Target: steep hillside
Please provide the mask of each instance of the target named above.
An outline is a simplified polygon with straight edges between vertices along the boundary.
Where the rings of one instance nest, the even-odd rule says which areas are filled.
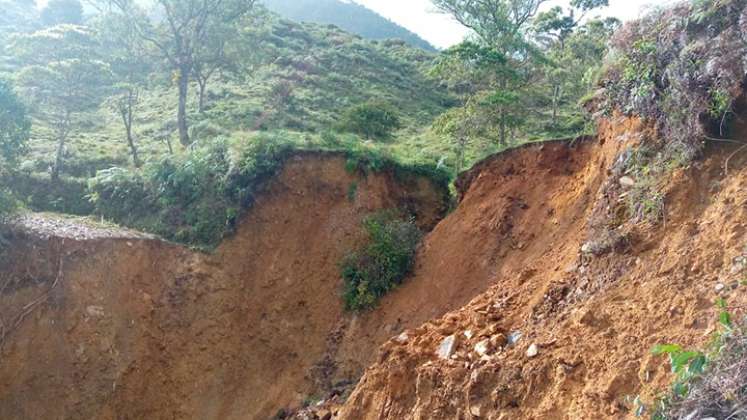
[[[355,319],[343,312],[338,262],[361,238],[360,220],[378,209],[407,208],[414,212],[420,225],[426,229],[436,224],[444,208],[443,193],[427,180],[385,174],[365,176],[348,172],[341,156],[305,154],[290,160],[244,219],[236,235],[221,246],[214,255],[199,254],[143,235],[112,228],[81,225],[77,222],[36,217],[28,218],[10,233],[12,246],[4,256],[0,278],[0,345],[0,417],[7,419],[46,418],[128,418],[171,419],[176,418],[267,419],[284,407],[298,407],[306,397],[327,393],[333,386],[329,362],[338,332]],[[351,184],[357,185],[357,194],[351,199],[349,192]]]
[[[296,21],[335,25],[349,32],[357,34],[365,38],[374,40],[399,39],[414,47],[418,47],[427,51],[435,52],[435,48],[429,43],[414,33],[379,15],[375,12],[355,2],[335,0],[262,0],[266,7],[286,18]]]
[[[733,162],[727,177],[722,166],[735,147],[712,146],[703,161],[671,175],[665,201],[669,210],[666,222],[654,227],[631,223],[601,226],[596,223],[619,209],[621,166],[617,157],[629,147],[636,147],[652,133],[636,121],[617,119],[607,123],[598,139],[578,145],[574,150],[563,144],[516,151],[486,162],[461,179],[463,197],[458,210],[431,233],[419,264],[421,274],[386,302],[388,318],[403,320],[401,334],[384,345],[342,410],[338,418],[372,419],[535,418],[539,419],[634,418],[636,399],[650,408],[672,379],[666,359],[650,354],[655,344],[676,343],[695,349],[704,346],[718,323],[714,301],[722,295],[732,309],[744,307],[745,299],[740,291],[744,267],[740,265],[747,242],[743,222],[747,209],[747,200],[742,187],[747,176],[744,158]],[[468,243],[442,230],[455,222],[463,225],[457,232],[470,232]],[[526,179],[545,172],[544,183],[527,191]],[[426,255],[450,250],[457,255],[431,259]],[[428,295],[428,303],[404,306],[402,302],[423,302],[415,297]],[[456,340],[453,348],[444,344],[451,335]],[[461,309],[444,311],[454,304]],[[437,352],[447,346],[442,358]]]

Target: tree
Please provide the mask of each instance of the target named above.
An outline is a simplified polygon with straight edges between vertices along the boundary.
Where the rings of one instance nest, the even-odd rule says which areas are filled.
[[[447,66],[461,67],[460,73],[481,84],[480,90],[471,94],[481,96],[482,109],[495,112],[498,128],[498,145],[506,146],[510,133],[521,118],[521,113],[525,111],[518,103],[522,96],[521,92],[531,83],[532,67],[545,59],[527,36],[527,31],[540,6],[548,0],[433,0],[434,5],[443,12],[451,15],[460,23],[473,31],[477,37],[475,42],[469,41],[453,49],[445,61],[441,63],[441,74],[447,74],[451,72]],[[494,57],[501,57],[500,63],[495,61]],[[491,60],[498,66],[491,67]],[[473,103],[476,98],[469,98]]]
[[[401,127],[401,123],[398,114],[391,105],[378,101],[371,101],[353,107],[344,114],[341,125],[343,129],[363,136],[367,139],[386,139],[390,137],[393,131]]]
[[[86,111],[95,109],[100,103],[109,87],[110,73],[108,66],[93,55],[96,48],[96,43],[93,33],[87,28],[74,25],[62,25],[29,34],[19,35],[14,38],[12,49],[25,65],[18,75],[19,86],[23,89],[34,106],[36,116],[54,128],[55,139],[57,144],[54,163],[51,174],[53,180],[57,180],[63,168],[63,161],[67,139],[79,123],[79,117]]]
[[[193,73],[197,53],[205,48],[210,38],[208,35],[215,25],[234,22],[253,9],[257,0],[153,0],[153,9],[147,12],[142,10],[133,0],[111,0],[112,4],[130,21],[140,37],[153,45],[167,62],[174,73],[178,89],[178,99],[177,122],[181,145],[188,146],[190,143],[186,110],[190,77]]]
[[[70,24],[79,25],[83,23],[83,9],[79,0],[50,0],[45,8],[41,12],[41,20],[44,26],[48,27],[63,24]]]
[[[30,134],[31,123],[26,114],[26,110],[12,89],[10,84],[0,79],[0,219],[15,209],[15,201],[8,189],[4,187],[10,168],[16,161],[19,156],[26,151],[26,144]]]
[[[26,109],[17,96],[8,82],[0,79],[0,162],[5,162],[2,166],[15,162],[19,156],[25,152],[27,147],[27,141],[30,134],[31,122],[27,116]]]
[[[106,60],[116,81],[113,87],[113,94],[107,102],[109,106],[117,115],[123,125],[125,137],[135,167],[140,167],[142,164],[133,131],[136,112],[140,101],[142,92],[151,69],[148,63],[147,51],[135,29],[128,20],[123,20],[112,14],[102,14],[96,23],[101,44],[102,55]]]

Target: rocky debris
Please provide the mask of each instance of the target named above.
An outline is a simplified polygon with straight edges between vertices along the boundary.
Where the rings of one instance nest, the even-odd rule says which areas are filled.
[[[396,337],[395,337],[394,341],[399,344],[405,344],[409,341],[409,337],[407,333],[408,332],[403,332]]]
[[[717,293],[719,293],[724,290],[725,286],[723,283],[717,283],[714,288],[714,291]]]
[[[514,345],[518,343],[522,336],[522,333],[519,331],[513,331],[515,332],[511,332],[507,338],[507,344],[510,346]]]
[[[470,413],[473,417],[477,417],[478,418],[482,417],[482,407],[479,405],[472,405],[470,408]]]
[[[536,357],[539,353],[539,349],[537,345],[535,344],[531,344],[527,350],[526,352],[526,356],[529,358],[531,358]]]
[[[442,341],[438,348],[436,353],[440,359],[448,360],[453,354],[456,350],[457,344],[457,339],[456,335],[451,335],[442,340]]]
[[[584,243],[581,248],[581,253],[589,255],[600,256],[605,254],[613,250],[617,250],[622,249],[626,242],[625,237],[615,230],[605,230],[599,234],[595,236],[595,238]]]
[[[490,352],[491,348],[490,340],[488,339],[484,339],[476,344],[474,348],[475,353],[476,353],[480,356],[484,356],[486,355]]]
[[[628,176],[624,176],[619,179],[619,181],[620,185],[627,188],[631,188],[635,186],[636,185],[636,181],[632,178]]]
[[[26,213],[15,218],[10,224],[12,229],[30,233],[42,239],[59,238],[70,239],[80,241],[86,240],[107,239],[157,239],[154,236],[119,227],[115,225],[98,222],[88,218],[64,215],[33,213]]]

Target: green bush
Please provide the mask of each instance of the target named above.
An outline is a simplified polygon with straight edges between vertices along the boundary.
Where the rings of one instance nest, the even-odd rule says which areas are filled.
[[[385,211],[366,218],[363,223],[368,236],[365,246],[345,257],[341,265],[341,272],[344,282],[344,300],[346,309],[356,311],[364,310],[373,307],[379,299],[402,282],[412,267],[417,247],[422,237],[422,233],[411,218],[403,218],[393,211]]]
[[[347,111],[343,116],[341,127],[343,130],[355,133],[363,136],[368,139],[386,139],[390,138],[393,132],[402,126],[400,118],[396,110],[390,105],[386,103],[377,101],[368,102],[355,106]]]
[[[89,183],[90,198],[99,214],[116,222],[160,235],[165,238],[193,246],[210,249],[218,245],[225,235],[232,230],[241,211],[250,206],[256,193],[264,181],[276,173],[291,150],[290,145],[276,138],[263,136],[251,140],[236,158],[231,158],[226,142],[219,139],[207,145],[195,148],[182,157],[168,157],[147,164],[142,171],[118,168],[101,171]]]

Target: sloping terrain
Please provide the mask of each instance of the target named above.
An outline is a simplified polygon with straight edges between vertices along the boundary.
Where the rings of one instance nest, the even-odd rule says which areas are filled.
[[[717,323],[715,300],[721,295],[737,311],[746,301],[741,290],[745,272],[738,259],[746,253],[745,220],[747,205],[745,159],[732,156],[734,147],[709,146],[703,159],[670,175],[666,195],[667,217],[659,226],[613,222],[623,192],[618,155],[653,134],[634,120],[619,119],[603,124],[599,139],[581,144],[571,152],[565,143],[526,149],[487,160],[461,179],[462,199],[458,210],[433,230],[415,278],[381,305],[390,317],[404,320],[405,332],[385,344],[338,416],[347,419],[454,419],[458,418],[527,419],[632,418],[636,396],[651,404],[672,380],[667,361],[650,353],[655,344],[670,343],[699,348],[709,341]],[[465,306],[440,316],[450,298],[454,302],[471,300]],[[459,223],[458,233],[444,231]],[[727,175],[723,164],[732,155]],[[455,345],[449,347],[447,338],[453,335]]]
[[[0,315],[3,347],[0,362],[0,419],[70,418],[79,419],[269,418],[284,406],[298,406],[305,397],[327,389],[326,364],[329,337],[334,336],[344,318],[338,262],[361,239],[361,219],[377,209],[405,208],[415,213],[423,228],[433,227],[444,208],[443,194],[427,180],[382,174],[365,176],[348,172],[341,156],[307,155],[291,159],[251,209],[236,234],[212,255],[199,254],[171,244],[125,232],[109,232],[104,228],[71,227],[70,222],[27,221],[13,231],[10,250],[3,261],[0,296]],[[355,197],[349,195],[351,184],[358,185]]]
[[[602,122],[599,137],[526,146],[487,159],[458,179],[460,205],[441,222],[442,195],[425,180],[348,173],[343,157],[306,155],[292,159],[247,215],[236,235],[209,256],[127,232],[85,235],[85,239],[17,229],[2,281],[1,303],[3,350],[0,365],[0,418],[189,418],[264,419],[309,400],[326,400],[313,411],[343,419],[572,419],[633,417],[633,399],[650,402],[672,381],[667,360],[649,353],[654,344],[675,343],[698,348],[708,341],[716,323],[714,300],[722,295],[737,313],[746,303],[741,290],[746,269],[737,262],[747,253],[744,222],[747,205],[745,158],[729,143],[713,143],[695,163],[670,173],[665,193],[666,219],[652,225],[618,217],[631,187],[622,170],[625,155],[657,134],[636,119],[618,117]],[[419,249],[413,276],[366,314],[343,313],[337,262],[360,239],[360,219],[376,209],[403,206],[418,214],[421,225],[433,228]],[[339,394],[363,375],[344,405]],[[352,183],[359,184],[354,200],[348,196]]]

